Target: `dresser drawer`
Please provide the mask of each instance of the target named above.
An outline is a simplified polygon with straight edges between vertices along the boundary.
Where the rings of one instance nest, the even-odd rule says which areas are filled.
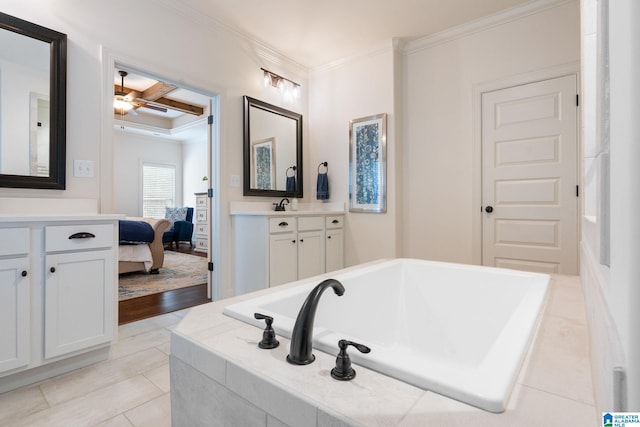
[[[289,232],[295,232],[297,228],[297,221],[295,217],[281,217],[277,218],[270,218],[269,223],[269,229],[270,233]]]
[[[200,223],[196,225],[195,229],[196,235],[205,235],[205,237],[208,233],[208,225],[205,223]]]
[[[205,197],[197,197],[196,200],[196,207],[199,208],[206,208],[207,206],[207,198]]]
[[[30,229],[25,227],[26,228],[8,228],[0,229],[0,256],[28,254],[30,251]]]
[[[196,249],[207,250],[208,248],[208,243],[207,238],[197,238],[195,244]]]
[[[207,220],[207,209],[201,209],[199,208],[196,212],[196,222],[206,222]]]
[[[343,228],[344,215],[340,215],[338,216],[327,216],[326,219],[326,228],[328,229],[339,228]]]
[[[50,226],[45,227],[45,252],[66,251],[71,251],[102,248],[108,248],[114,246],[114,226],[111,224],[76,224],[72,225]]]

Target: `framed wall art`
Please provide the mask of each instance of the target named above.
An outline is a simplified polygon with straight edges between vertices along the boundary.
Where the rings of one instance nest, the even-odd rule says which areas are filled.
[[[251,147],[251,158],[252,168],[251,166],[253,188],[264,190],[268,190],[275,189],[275,138],[267,138],[252,142]]]
[[[386,113],[351,120],[349,127],[350,149],[350,212],[370,212],[381,213],[386,212]]]

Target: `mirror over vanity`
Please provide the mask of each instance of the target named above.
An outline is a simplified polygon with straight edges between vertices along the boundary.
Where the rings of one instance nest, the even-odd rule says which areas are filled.
[[[55,189],[65,189],[66,143],[66,50],[67,38],[64,34],[0,12],[0,187]]]
[[[244,96],[244,161],[243,168],[244,196],[303,197],[302,132],[302,115],[250,97]]]

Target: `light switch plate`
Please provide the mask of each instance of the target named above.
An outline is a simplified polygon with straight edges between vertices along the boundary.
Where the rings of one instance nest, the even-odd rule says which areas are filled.
[[[90,178],[94,177],[94,161],[88,160],[74,160],[74,177],[85,177]]]

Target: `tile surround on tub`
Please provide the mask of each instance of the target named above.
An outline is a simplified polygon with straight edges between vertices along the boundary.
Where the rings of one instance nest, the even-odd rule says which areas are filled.
[[[549,417],[567,421],[576,420],[568,425],[596,426],[598,418],[593,403],[591,380],[588,369],[573,370],[575,366],[588,366],[587,331],[579,321],[584,318],[584,306],[580,304],[582,298],[579,279],[568,276],[554,276],[551,293],[539,330],[538,342],[530,351],[505,412],[501,414],[493,414],[379,374],[357,365],[358,376],[353,382],[341,383],[332,380],[328,374],[336,358],[315,350],[316,362],[308,366],[291,368],[284,360],[288,352],[289,340],[279,337],[281,346],[273,351],[258,350],[256,345],[261,337],[261,329],[238,322],[237,326],[227,322],[222,329],[212,324],[208,334],[201,328],[200,315],[214,319],[226,304],[234,303],[235,299],[209,304],[191,312],[173,332],[172,360],[186,365],[182,358],[199,359],[198,368],[192,368],[191,374],[213,381],[203,370],[212,368],[209,361],[218,366],[215,383],[230,393],[250,403],[254,409],[265,413],[266,418],[257,425],[300,425],[295,411],[288,411],[297,399],[304,408],[314,407],[316,416],[309,408],[301,411],[311,418],[309,425],[355,425],[416,426],[434,423],[445,426],[505,426],[509,425],[528,426],[541,425],[542,420],[549,425],[564,425],[551,422]],[[544,376],[545,363],[555,372],[574,372],[573,376]],[[196,334],[203,339],[190,337],[191,327],[198,328]],[[283,409],[295,422],[280,415]],[[255,396],[261,389],[269,397]],[[561,354],[554,358],[558,346]],[[224,378],[221,371],[223,362],[225,367]],[[372,414],[372,408],[376,408],[378,415]],[[176,391],[176,385],[172,383],[172,392]],[[565,349],[561,343],[566,339]]]

